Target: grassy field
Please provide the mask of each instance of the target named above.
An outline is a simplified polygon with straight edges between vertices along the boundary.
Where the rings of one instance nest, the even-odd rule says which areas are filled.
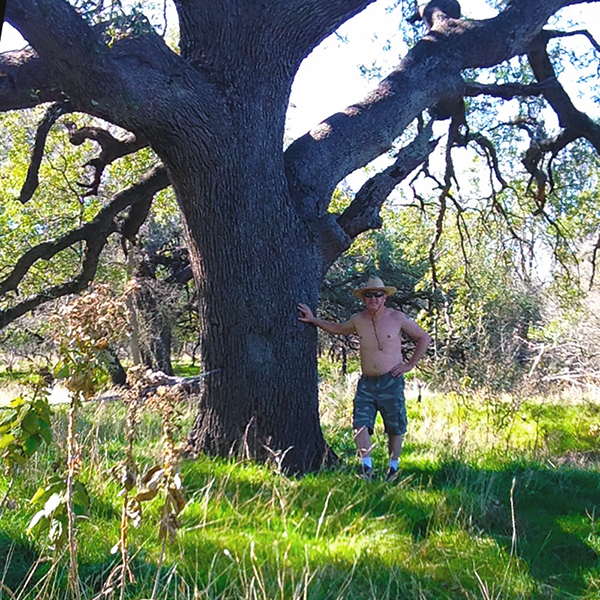
[[[327,440],[344,462],[338,468],[294,479],[249,462],[202,457],[181,465],[187,503],[175,544],[168,546],[160,570],[161,543],[158,539],[159,499],[146,504],[140,528],[129,530],[134,582],[128,586],[125,598],[198,599],[435,599],[600,598],[600,427],[600,400],[591,393],[541,398],[421,393],[410,387],[408,395],[409,423],[400,479],[391,485],[383,481],[386,442],[380,423],[376,432],[374,457],[380,476],[376,482],[360,481],[349,420],[354,377],[331,378],[322,384],[322,418]],[[118,485],[108,473],[124,457],[123,406],[116,402],[89,402],[78,423],[83,457],[81,475],[92,499],[89,515],[78,523],[79,565],[84,599],[100,598],[102,587],[119,558],[109,552],[119,538],[121,502]],[[57,445],[36,454],[17,475],[0,522],[0,597],[44,600],[66,597],[66,558],[57,559],[44,542],[26,535],[27,524],[36,509],[27,500],[64,460],[65,407],[55,407],[54,426]],[[161,460],[161,425],[157,414],[143,412],[134,453],[139,466],[149,465]],[[193,404],[181,404],[181,417],[185,432],[194,418]],[[6,474],[0,477],[0,492],[5,493],[10,481]]]

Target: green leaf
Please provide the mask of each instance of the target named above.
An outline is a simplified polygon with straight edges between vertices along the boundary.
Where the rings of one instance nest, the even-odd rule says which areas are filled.
[[[70,369],[69,365],[63,362],[59,362],[56,366],[54,375],[56,379],[63,379],[67,378],[70,374]]]
[[[18,396],[20,397],[15,398],[10,402],[10,406],[13,408],[18,408],[24,404],[26,399],[22,396]]]
[[[32,456],[42,443],[42,437],[38,435],[34,434],[29,437],[23,441],[23,448],[27,457]]]
[[[20,467],[24,466],[27,461],[27,457],[23,454],[20,447],[15,446],[8,449],[7,455],[6,455],[9,461],[15,463]]]
[[[63,501],[64,498],[62,493],[53,493],[46,502],[44,506],[44,512],[49,518]]]
[[[37,433],[39,429],[40,424],[40,420],[38,416],[34,410],[30,409],[23,418],[21,422],[21,427],[29,433]]]
[[[86,512],[89,507],[90,501],[89,495],[84,485],[80,481],[75,481],[73,487],[73,501],[74,507],[82,511],[82,512],[77,514],[83,514],[83,512]]]
[[[12,429],[14,425],[14,421],[8,419],[1,424],[0,425],[0,435],[4,435],[4,434]]]
[[[67,539],[67,522],[66,515],[58,515],[52,520],[50,530],[48,536],[50,540],[56,547],[56,549],[60,549],[63,546]]]
[[[50,445],[52,441],[52,430],[49,424],[46,421],[42,420],[40,422],[40,427],[39,434],[48,445]]]
[[[39,503],[43,501],[44,502],[46,501],[49,496],[49,492],[48,492],[47,488],[40,487],[36,492],[32,498],[30,499],[30,503],[33,504]]]
[[[30,534],[36,527],[38,530],[38,535],[50,526],[50,520],[46,516],[44,510],[40,510],[34,515],[29,524],[27,529],[27,533]]]
[[[12,434],[4,434],[0,439],[0,449],[3,449],[8,447],[13,444],[15,440],[15,436]]]

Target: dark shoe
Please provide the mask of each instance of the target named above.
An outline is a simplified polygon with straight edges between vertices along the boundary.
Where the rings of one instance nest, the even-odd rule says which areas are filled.
[[[375,473],[372,467],[367,467],[363,465],[361,465],[359,472],[359,477],[364,480],[369,481],[373,481],[375,478]]]
[[[396,479],[398,475],[399,470],[397,468],[389,467],[387,472],[386,479],[387,482],[394,482]]]

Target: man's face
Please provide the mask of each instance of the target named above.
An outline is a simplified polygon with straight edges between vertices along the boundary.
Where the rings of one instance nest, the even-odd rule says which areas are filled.
[[[379,290],[372,290],[364,292],[362,297],[365,304],[366,309],[372,314],[376,313],[384,304],[386,299],[386,296],[384,292]]]

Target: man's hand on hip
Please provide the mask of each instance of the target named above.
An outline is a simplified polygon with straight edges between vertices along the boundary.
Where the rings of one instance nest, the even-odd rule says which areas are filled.
[[[415,367],[413,365],[407,362],[401,362],[395,366],[390,370],[390,374],[394,377],[398,377],[411,370]]]

